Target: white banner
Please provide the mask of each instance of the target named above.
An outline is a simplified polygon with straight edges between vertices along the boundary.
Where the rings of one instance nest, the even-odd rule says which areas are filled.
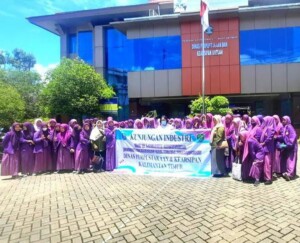
[[[116,131],[116,154],[117,170],[118,172],[142,174],[160,174],[158,175],[169,174],[179,176],[211,176],[211,164],[209,136],[210,136],[210,129],[188,130],[176,130],[154,129],[120,129]]]

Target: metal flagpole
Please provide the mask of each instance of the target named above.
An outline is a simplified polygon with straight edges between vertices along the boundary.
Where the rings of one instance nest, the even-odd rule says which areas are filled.
[[[204,37],[204,28],[202,24],[201,23],[202,29],[202,97],[203,103],[202,110],[202,114],[205,114],[205,61],[204,44],[205,44]]]

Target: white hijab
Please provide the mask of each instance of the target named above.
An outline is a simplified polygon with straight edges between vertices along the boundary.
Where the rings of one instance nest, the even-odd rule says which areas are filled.
[[[216,123],[211,132],[210,140],[212,143],[215,134],[218,128],[220,127],[224,127],[223,122],[222,124],[222,119],[221,115],[214,115],[213,118],[216,122]]]
[[[36,132],[39,131],[40,131],[40,129],[37,125],[38,122],[43,122],[42,119],[38,118],[39,119],[35,119],[34,124],[34,128]]]
[[[102,120],[98,120],[90,135],[90,139],[93,141],[95,141],[99,139],[99,138],[103,136],[104,131],[104,127],[103,122]],[[102,124],[102,127],[100,128],[98,128],[99,123],[100,124]]]

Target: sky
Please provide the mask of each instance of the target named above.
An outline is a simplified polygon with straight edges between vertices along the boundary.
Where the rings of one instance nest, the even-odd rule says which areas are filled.
[[[61,12],[102,8],[116,6],[121,6],[147,3],[149,0],[0,0],[0,51],[5,51],[10,52],[15,48],[20,48],[27,52],[33,54],[36,58],[37,62],[35,69],[42,75],[50,68],[56,66],[60,60],[60,48],[59,37],[43,29],[32,24],[26,19],[27,17],[49,15]],[[217,5],[222,4],[222,5],[234,2],[244,2],[248,0],[209,0],[213,7],[217,7]],[[200,0],[187,0],[191,2],[200,2]]]
[[[27,17],[49,15],[61,12],[66,12],[70,11],[94,9],[115,6],[129,5],[146,3],[148,0],[0,0],[0,50],[10,52],[15,48],[20,48],[27,52],[32,54],[36,57],[37,63],[35,68],[42,76],[45,71],[59,63],[60,59],[60,48],[59,37],[43,29],[32,24],[26,19]]]

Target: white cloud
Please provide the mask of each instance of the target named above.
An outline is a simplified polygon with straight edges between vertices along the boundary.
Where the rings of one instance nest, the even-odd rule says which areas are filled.
[[[58,63],[54,63],[56,64],[50,64],[46,66],[44,66],[41,64],[35,64],[34,68],[33,68],[36,72],[40,74],[42,80],[45,81],[46,76],[47,72],[55,68],[56,66],[57,68]]]

